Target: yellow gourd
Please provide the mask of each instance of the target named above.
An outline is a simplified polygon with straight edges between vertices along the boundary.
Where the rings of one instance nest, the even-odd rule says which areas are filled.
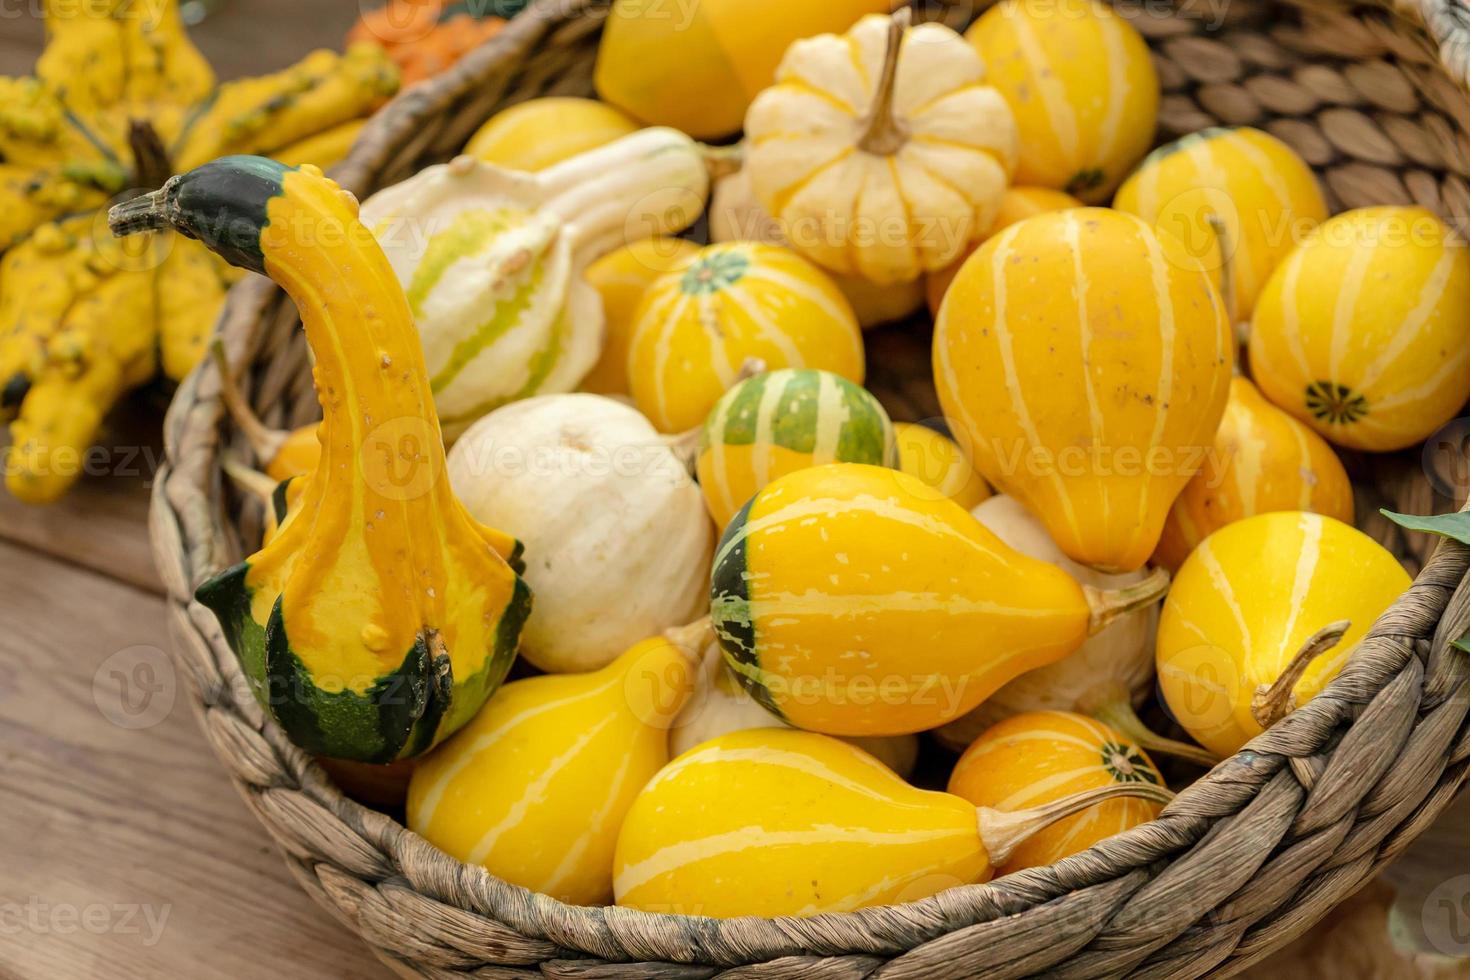
[[[864,375],[864,354],[861,331],[850,306],[826,274],[788,249],[758,243],[736,242],[706,247],[690,261],[657,280],[647,291],[638,312],[627,363],[631,394],[638,407],[662,432],[683,432],[699,425],[727,389],[737,382],[747,361],[757,360],[767,368],[810,367],[830,371],[861,385]]]
[[[1228,406],[1204,469],[1189,481],[1171,509],[1153,560],[1176,570],[1198,543],[1217,529],[1242,518],[1279,510],[1313,511],[1351,524],[1355,515],[1352,484],[1340,460],[1324,439],[1265,399],[1251,382],[1238,376],[1232,380]]]
[[[604,345],[598,361],[582,381],[581,390],[604,395],[629,395],[627,364],[637,312],[645,293],[660,277],[688,265],[700,251],[700,246],[685,239],[659,237],[640,240],[623,247],[594,262],[586,271],[585,278],[601,295],[605,320]]]
[[[1015,553],[964,510],[906,473],[868,465],[840,463],[796,471],[766,486],[731,522],[716,554],[711,587],[711,618],[729,665],[760,704],[795,727],[836,735],[893,735],[930,729],[965,714],[1015,676],[1065,657],[1119,616],[1157,601],[1168,583],[1161,571],[1120,592],[1085,588],[1056,566]]]
[[[894,423],[894,431],[901,470],[917,478],[966,510],[970,510],[991,496],[991,489],[955,442],[937,430],[917,423]]]
[[[1377,618],[1411,585],[1409,576],[1390,553],[1359,531],[1332,518],[1310,513],[1278,512],[1243,519],[1219,529],[1198,546],[1182,566],[1162,611],[1156,652],[1160,689],[1173,715],[1195,739],[1221,755],[1231,754],[1290,710],[1317,695],[1338,672]]]
[[[604,905],[612,899],[612,854],[623,818],[641,789],[669,760],[669,728],[694,689],[701,633],[707,633],[707,623],[639,643],[596,673],[541,676],[506,684],[459,733],[417,764],[408,788],[408,827],[460,861],[481,865],[500,878],[571,904]]]
[[[1061,800],[1082,791],[1115,785],[1146,784],[1164,788],[1164,780],[1144,750],[1119,732],[1089,717],[1069,712],[1049,711],[1023,714],[990,727],[964,752],[949,778],[948,791],[979,807],[989,807],[1007,813]],[[1125,798],[1100,803],[1043,829],[1018,846],[997,872],[1002,875],[1054,863],[1084,850],[1105,839],[1157,818],[1163,806],[1153,799]]]
[[[514,170],[537,172],[636,132],[638,124],[616,108],[591,99],[563,97],[547,97],[526,101],[497,113],[474,134],[464,148],[464,153],[486,162]]]
[[[1014,179],[1017,184],[1062,189],[1088,203],[1104,201],[1153,143],[1160,99],[1160,87],[1148,47],[1137,31],[1106,4],[1090,0],[1056,0],[1043,4],[1030,0],[1005,0],[988,10],[966,35],[985,60],[992,83],[1002,92],[1014,113],[1020,135],[1020,155]]]
[[[1257,303],[1249,344],[1252,375],[1268,398],[1337,445],[1371,451],[1397,450],[1418,443],[1454,417],[1470,396],[1470,251],[1436,215],[1419,207],[1378,207],[1345,212],[1322,224],[1277,268]]]
[[[908,8],[891,18],[867,16],[846,36],[824,35],[793,44],[777,74],[777,84],[756,99],[746,120],[747,169],[761,207],[779,221],[793,248],[834,273],[884,284],[909,283],[950,264],[969,242],[990,226],[1016,158],[1016,128],[1001,94],[986,84],[985,64],[954,30],[932,23],[910,29]]]
[[[751,99],[773,81],[775,70],[788,46],[796,40],[825,32],[846,30],[862,16],[890,10],[892,0],[825,0],[793,4],[782,0],[700,0],[696,3],[659,3],[646,0],[616,0],[606,21],[595,70],[594,83],[599,96],[647,124],[672,126],[700,139],[718,139],[739,132]]]
[[[1009,188],[1002,197],[995,218],[986,234],[966,248],[958,259],[946,268],[930,274],[926,281],[926,298],[931,314],[937,317],[946,293],[966,261],[987,240],[1006,228],[1036,214],[1082,207],[1082,202],[1063,192],[1046,188],[1017,186]]]
[[[1228,260],[1233,295],[1227,296],[1240,320],[1249,322],[1257,297],[1275,268],[1307,234],[1328,217],[1327,205],[1311,169],[1287,144],[1255,128],[1205,129],[1155,150],[1118,190],[1113,207],[1133,214],[1180,239],[1209,270],[1219,271]],[[1218,232],[1211,219],[1219,220],[1227,251],[1222,257]]]
[[[940,400],[955,436],[992,486],[1018,499],[1043,522],[1068,557],[1108,572],[1140,568],[1153,552],[1172,501],[1201,466],[1225,409],[1235,348],[1223,302],[1207,274],[1178,241],[1130,215],[1092,207],[1043,214],[1011,226],[987,242],[963,268],[943,302],[934,339],[934,372]]]
[[[870,755],[839,740],[787,729],[758,729],[723,735],[680,756],[651,781],[629,810],[617,843],[613,877],[618,904],[647,911],[712,916],[808,916],[916,900],[958,885],[988,881],[1027,837],[1055,821],[1101,801],[1126,796],[1166,801],[1167,791],[1147,783],[1117,784],[1030,811],[1007,813],[976,807],[955,795],[915,789]]]

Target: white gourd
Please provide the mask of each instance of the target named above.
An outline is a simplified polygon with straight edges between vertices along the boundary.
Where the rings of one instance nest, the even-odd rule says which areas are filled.
[[[448,453],[448,475],[456,494],[476,519],[514,535],[525,545],[525,577],[533,592],[532,612],[522,635],[521,653],[538,668],[557,673],[599,669],[638,641],[698,618],[705,611],[715,533],[701,495],[682,461],[641,413],[617,401],[589,393],[538,396],[502,407],[477,422]]]

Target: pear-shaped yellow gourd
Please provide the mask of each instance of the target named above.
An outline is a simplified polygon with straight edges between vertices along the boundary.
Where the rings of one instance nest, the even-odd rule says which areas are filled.
[[[694,690],[705,623],[640,643],[594,673],[541,676],[506,684],[468,725],[418,765],[410,782],[407,808],[408,826],[457,860],[482,865],[498,877],[572,904],[606,905],[612,898],[610,871],[616,837],[624,815],[643,786],[669,760],[669,729]]]
[[[959,506],[909,474],[870,465],[842,463],[796,471],[766,486],[732,520],[716,553],[710,615],[728,663],[758,702],[794,727],[836,735],[894,735],[931,729],[967,712],[1016,675],[1063,658],[1122,613],[1157,600],[1168,580],[1163,571],[1117,593],[1084,588],[1057,566],[1016,553]]]
[[[1166,794],[1150,784],[1116,785],[1037,810],[1008,814],[979,809],[957,796],[913,788],[870,755],[837,739],[788,729],[755,729],[720,736],[682,755],[650,782],[628,813],[617,843],[614,874],[617,904],[649,911],[719,917],[809,915],[917,900],[950,887],[989,880],[1019,842],[1051,822],[1105,799],[1134,795],[1163,801]]]
[[[1206,273],[1177,240],[1130,215],[1091,207],[1041,214],[1012,226],[988,241],[962,269],[942,304],[934,340],[934,374],[942,406],[957,438],[991,485],[1018,499],[1045,522],[1054,540],[1071,559],[1114,573],[1141,568],[1156,547],[1169,506],[1204,461],[1226,406],[1235,346],[1222,299]]]
[[[1206,538],[1182,565],[1162,611],[1156,653],[1160,689],[1173,715],[1196,740],[1221,755],[1229,755],[1295,707],[1315,696],[1335,677],[1374,622],[1410,585],[1410,578],[1392,554],[1363,533],[1335,519],[1306,512],[1276,512],[1252,517],[1227,525]]]

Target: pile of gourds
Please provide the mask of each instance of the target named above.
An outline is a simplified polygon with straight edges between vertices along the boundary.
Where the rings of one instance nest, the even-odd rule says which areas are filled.
[[[1160,94],[1143,41],[1124,20],[1093,0],[997,4],[965,36],[864,0],[799,5],[707,0],[674,43],[642,4],[615,3],[596,76],[603,99],[532,101],[491,120],[460,157],[357,203],[314,169],[237,156],[207,164],[111,212],[115,232],[174,230],[283,285],[301,308],[324,420],[299,434],[264,430],[225,376],[225,395],[272,480],[225,467],[262,496],[271,522],[261,551],[201,586],[262,703],[302,748],[406,778],[406,823],[449,854],[564,901],[708,915],[807,915],[898,902],[1057,860],[1155,817],[1172,796],[1149,753],[1175,756],[1174,774],[1214,764],[1322,690],[1410,579],[1393,556],[1353,526],[1353,492],[1333,446],[1378,451],[1410,446],[1450,419],[1470,395],[1470,252],[1429,212],[1392,206],[1329,217],[1311,171],[1285,144],[1257,130],[1207,131],[1147,153]],[[894,422],[864,387],[863,324],[912,314],[933,307],[933,371],[947,428]],[[1155,687],[1179,737],[1154,734],[1135,713]],[[713,245],[676,238],[708,210]],[[698,145],[744,127],[741,151]],[[518,650],[529,667],[502,685]],[[1252,380],[1236,372],[1243,337]]]

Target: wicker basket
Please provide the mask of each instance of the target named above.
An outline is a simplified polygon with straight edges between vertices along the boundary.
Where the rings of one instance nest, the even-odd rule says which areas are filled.
[[[180,657],[197,681],[202,723],[210,742],[303,886],[398,971],[407,976],[745,978],[1112,976],[1189,977],[1237,973],[1300,934],[1403,850],[1453,798],[1470,760],[1470,682],[1464,657],[1448,644],[1470,630],[1469,547],[1403,535],[1376,514],[1382,504],[1417,514],[1452,508],[1456,487],[1415,454],[1348,461],[1358,480],[1362,525],[1420,574],[1330,688],[1181,794],[1160,819],[1060,863],[899,906],[800,920],[714,920],[562,905],[451,859],[387,816],[353,803],[261,713],[212,615],[191,599],[195,584],[240,557],[243,541],[258,541],[259,510],[233,496],[220,475],[220,450],[239,439],[220,403],[218,374],[207,364],[183,384],[166,421],[167,460],[154,489],[152,532]],[[1127,11],[1154,47],[1165,88],[1162,138],[1221,123],[1261,125],[1291,143],[1319,170],[1334,208],[1418,201],[1464,229],[1470,214],[1470,101],[1463,88],[1470,61],[1470,13],[1456,0],[1399,0],[1399,8],[1267,7],[1258,0],[1187,0],[1179,9],[1154,0]],[[446,76],[404,93],[377,117],[337,177],[361,196],[453,154],[486,117],[509,102],[547,93],[586,94],[605,0],[542,0]],[[247,366],[248,390],[268,421],[302,425],[317,413],[295,310],[272,284],[255,277],[235,288],[221,324],[231,361]],[[869,335],[872,384],[897,418],[936,417],[924,326],[910,325]],[[977,11],[930,1],[918,13],[962,27]]]

